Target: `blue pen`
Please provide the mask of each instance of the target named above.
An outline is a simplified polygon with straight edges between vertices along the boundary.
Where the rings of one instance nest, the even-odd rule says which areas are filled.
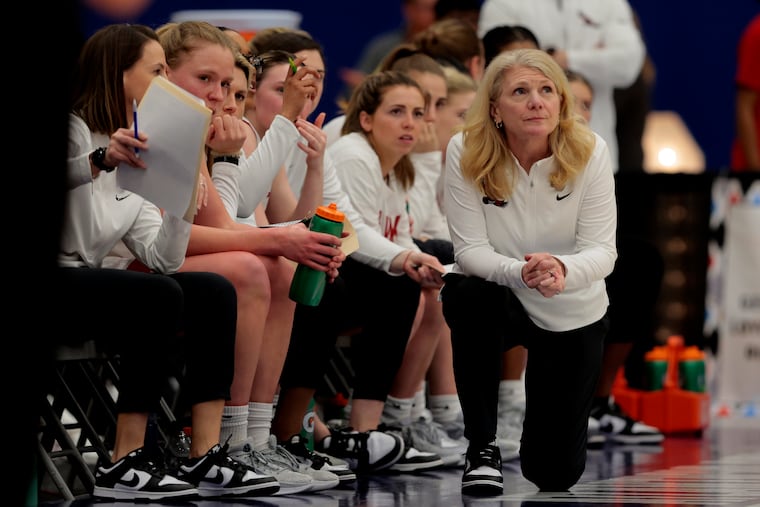
[[[133,99],[133,121],[134,135],[136,139],[139,139],[138,133],[137,110],[137,104],[136,99]],[[135,147],[134,151],[136,152],[134,153],[139,155],[139,148]]]

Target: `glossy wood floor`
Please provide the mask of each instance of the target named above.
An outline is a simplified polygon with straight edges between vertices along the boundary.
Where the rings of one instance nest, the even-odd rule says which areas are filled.
[[[360,478],[354,488],[325,491],[319,494],[270,497],[234,501],[200,500],[181,504],[203,507],[219,505],[230,506],[403,507],[427,507],[472,506],[484,507],[553,506],[566,504],[604,506],[732,506],[741,507],[760,506],[760,416],[714,417],[702,435],[668,436],[662,445],[633,447],[613,446],[589,451],[586,470],[580,482],[567,493],[538,493],[536,488],[521,476],[518,462],[504,463],[504,492],[503,496],[486,498],[462,497],[460,490],[461,470],[453,469],[418,474],[384,475]],[[110,504],[87,499],[69,501],[51,501],[39,503],[51,507],[105,505]],[[117,502],[119,506],[132,505],[128,502]]]

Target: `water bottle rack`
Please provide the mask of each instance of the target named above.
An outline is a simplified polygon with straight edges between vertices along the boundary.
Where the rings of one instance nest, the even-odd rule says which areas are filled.
[[[662,389],[651,391],[628,388],[622,369],[619,373],[612,390],[615,400],[633,419],[641,421],[657,428],[665,434],[692,434],[700,437],[704,429],[709,425],[710,413],[710,401],[708,393],[689,391],[680,388],[678,358],[683,345],[683,340],[672,339],[668,341],[668,361],[667,370]]]

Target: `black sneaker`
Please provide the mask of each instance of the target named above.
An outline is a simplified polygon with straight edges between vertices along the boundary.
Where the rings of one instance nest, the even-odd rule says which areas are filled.
[[[101,465],[97,467],[93,496],[97,498],[117,500],[137,500],[137,501],[192,497],[197,496],[198,491],[194,485],[167,474],[159,468],[143,447],[132,452],[108,467]]]
[[[234,460],[227,455],[227,444],[222,448],[218,443],[208,451],[206,455],[195,458],[185,458],[179,466],[179,477],[196,485],[199,496],[204,497],[245,496],[258,496],[271,495],[279,491],[279,484],[276,478],[256,473],[253,468]]]
[[[300,435],[294,435],[288,440],[279,444],[292,454],[301,464],[305,465],[314,472],[308,472],[316,482],[319,473],[329,472],[337,476],[339,483],[329,487],[346,486],[356,481],[356,474],[346,465],[333,464],[328,457],[318,455],[308,449],[306,443]],[[314,490],[325,489],[329,489],[328,487],[314,488]]]
[[[400,435],[373,430],[362,432],[355,431],[351,427],[339,429],[330,429],[331,435],[316,443],[317,450],[347,461],[351,469],[361,473],[369,473],[389,468],[404,455],[404,442]]]
[[[604,440],[618,444],[632,445],[647,444],[658,444],[663,441],[664,435],[656,428],[634,420],[625,413],[620,406],[611,399],[593,404],[589,419],[589,435],[590,445],[597,441],[600,435]]]
[[[482,448],[476,448],[470,447],[466,453],[465,468],[462,480],[462,494],[478,496],[488,496],[501,495],[503,491],[502,463],[499,449],[495,442]]]

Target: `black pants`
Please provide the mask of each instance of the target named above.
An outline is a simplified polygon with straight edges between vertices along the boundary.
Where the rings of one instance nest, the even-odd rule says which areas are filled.
[[[58,343],[73,345],[94,339],[101,352],[120,355],[120,382],[117,408],[119,412],[154,412],[170,374],[180,377],[182,404],[188,406],[205,401],[229,398],[234,368],[234,351],[237,306],[235,288],[224,277],[211,273],[178,273],[170,276],[112,269],[61,268],[61,285],[64,295],[58,305]]]
[[[566,332],[552,332],[539,328],[531,321],[521,303],[508,288],[476,277],[448,274],[442,292],[443,314],[451,330],[455,378],[464,416],[465,434],[471,446],[480,447],[493,442],[496,436],[498,401],[498,388],[501,376],[502,352],[516,345],[523,345],[529,350],[526,371],[526,409],[520,452],[522,472],[526,478],[545,491],[564,491],[577,482],[585,469],[588,417],[600,369],[604,337],[608,328],[606,317],[592,325]]]
[[[318,388],[326,370],[330,355],[339,335],[351,329],[360,328],[360,332],[351,338],[350,360],[355,374],[352,397],[359,399],[385,400],[402,361],[420,299],[420,286],[407,276],[393,276],[349,258],[341,266],[339,278],[327,285],[321,304],[316,307],[297,305],[290,343],[280,382],[281,388],[296,387]]]

